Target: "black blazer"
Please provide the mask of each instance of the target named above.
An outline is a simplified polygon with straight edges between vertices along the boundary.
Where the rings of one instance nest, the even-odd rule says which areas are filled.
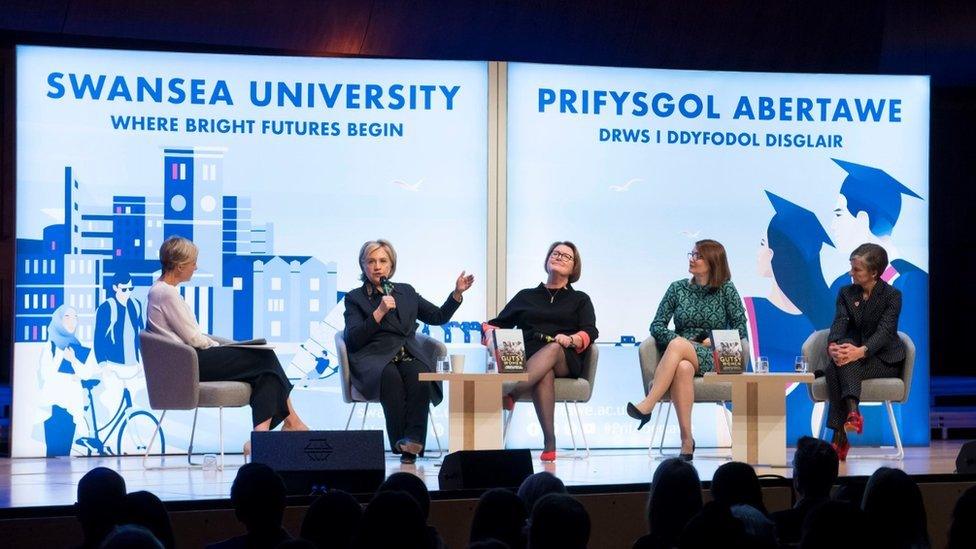
[[[371,400],[378,399],[382,370],[403,347],[430,372],[434,371],[435,357],[421,347],[415,337],[418,319],[432,325],[441,325],[448,322],[460,305],[451,295],[439,308],[420,296],[413,287],[405,283],[396,283],[391,294],[396,300],[397,307],[387,313],[378,325],[373,317],[373,312],[379,305],[382,295],[374,289],[370,294],[366,285],[348,292],[345,297],[345,320],[344,339],[347,347],[352,383],[363,396]],[[436,406],[443,398],[441,383],[431,383],[431,400]]]
[[[867,357],[877,356],[882,362],[893,364],[905,360],[905,348],[897,333],[899,316],[902,304],[902,293],[880,279],[872,292],[870,299],[864,301],[862,288],[855,284],[843,287],[839,292],[836,304],[836,313],[828,337],[830,343],[847,341],[859,346],[867,346]]]

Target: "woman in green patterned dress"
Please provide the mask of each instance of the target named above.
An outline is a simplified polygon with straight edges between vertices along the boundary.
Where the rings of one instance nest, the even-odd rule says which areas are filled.
[[[647,423],[656,404],[670,389],[670,397],[676,410],[681,436],[681,459],[692,460],[694,450],[694,441],[691,431],[691,415],[694,398],[693,378],[713,369],[713,363],[710,334],[714,329],[737,329],[743,339],[747,337],[746,318],[740,297],[731,280],[725,249],[719,242],[712,240],[700,240],[688,255],[691,278],[679,280],[671,284],[661,302],[649,329],[663,355],[656,369],[651,387],[645,399],[635,405],[628,402],[627,411],[630,416],[640,421],[639,429]],[[667,328],[673,317],[675,330]]]

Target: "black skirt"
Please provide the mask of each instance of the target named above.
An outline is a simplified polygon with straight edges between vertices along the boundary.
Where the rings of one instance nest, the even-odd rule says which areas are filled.
[[[197,349],[200,379],[201,382],[217,381],[236,381],[248,383],[252,390],[250,401],[252,412],[252,423],[255,426],[271,418],[270,430],[276,428],[289,414],[287,402],[292,387],[275,353],[269,349],[250,349],[242,347],[213,347],[206,349]]]
[[[567,377],[575,379],[580,377],[582,369],[582,355],[578,353],[572,348],[563,348],[569,373]],[[526,360],[544,347],[547,343],[542,342],[534,338],[525,337],[526,353]]]

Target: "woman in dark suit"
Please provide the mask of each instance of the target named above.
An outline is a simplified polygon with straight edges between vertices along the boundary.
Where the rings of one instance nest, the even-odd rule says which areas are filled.
[[[384,411],[388,436],[393,452],[401,454],[401,463],[413,463],[422,450],[426,435],[429,403],[438,404],[442,398],[441,386],[417,380],[420,372],[432,372],[435,358],[424,351],[415,338],[418,319],[431,325],[441,325],[448,322],[461,303],[462,293],[471,287],[475,277],[462,272],[457,279],[455,289],[441,306],[437,307],[420,296],[412,286],[399,282],[395,285],[389,281],[396,271],[397,255],[391,243],[381,239],[364,243],[359,256],[363,286],[347,293],[345,299],[345,324],[344,337],[349,356],[349,366],[354,387],[369,400],[379,398]]]
[[[554,422],[555,396],[555,378],[579,378],[582,372],[583,354],[598,337],[593,305],[588,295],[573,288],[571,284],[577,282],[581,274],[581,260],[578,249],[571,241],[553,242],[546,255],[545,266],[547,281],[535,287],[521,290],[510,300],[496,318],[485,324],[484,331],[486,339],[494,328],[518,328],[524,331],[526,358],[525,368],[530,380],[517,383],[504,398],[503,407],[510,411],[514,409],[514,401],[522,395],[531,393],[536,412],[543,434],[544,449],[540,460],[550,462],[556,460]]]
[[[905,359],[905,348],[898,335],[898,320],[902,303],[902,293],[879,278],[888,266],[887,252],[881,246],[874,244],[862,244],[850,254],[852,284],[841,289],[837,298],[835,317],[829,332],[827,351],[830,358],[822,372],[815,373],[826,378],[829,400],[828,425],[834,432],[832,443],[840,459],[845,460],[850,447],[846,432],[863,433],[863,420],[858,408],[862,381],[867,379],[899,376]]]

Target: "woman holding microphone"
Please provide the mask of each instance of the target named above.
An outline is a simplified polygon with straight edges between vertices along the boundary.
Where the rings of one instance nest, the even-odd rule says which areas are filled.
[[[443,396],[440,385],[418,381],[419,372],[434,372],[435,357],[426,353],[415,338],[417,319],[433,326],[447,323],[461,304],[463,293],[471,287],[475,277],[462,272],[457,278],[455,288],[440,307],[426,300],[409,284],[389,281],[396,272],[397,254],[390,241],[380,239],[364,242],[359,255],[363,285],[347,293],[345,299],[345,322],[344,337],[348,352],[352,384],[367,399],[379,399],[384,411],[387,432],[392,450],[401,455],[401,463],[413,463],[424,448],[430,403],[438,404]]]

